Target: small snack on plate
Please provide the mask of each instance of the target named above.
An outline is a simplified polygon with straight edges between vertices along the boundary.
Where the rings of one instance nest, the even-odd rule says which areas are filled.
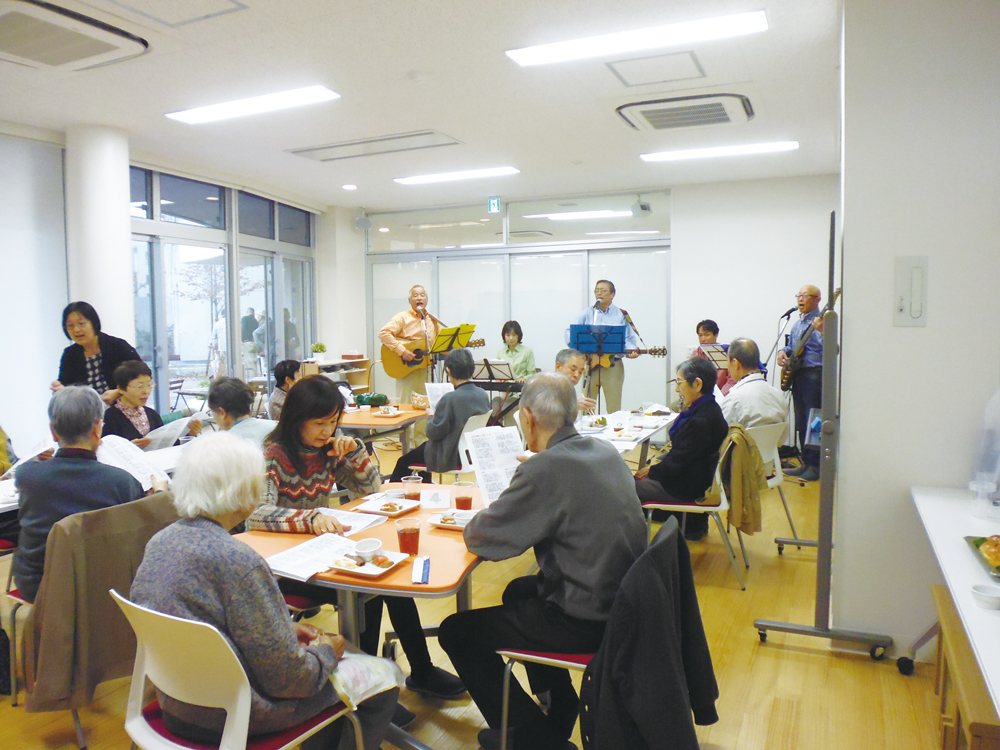
[[[350,570],[359,568],[361,566],[352,559],[346,556],[335,558],[332,562],[331,567]]]
[[[608,423],[606,418],[602,416],[593,420],[592,424],[596,426],[606,426]]]
[[[443,516],[440,520],[440,524],[451,525],[457,525],[456,519],[452,516]]]
[[[381,510],[385,512],[396,512],[400,510],[402,506],[396,503],[392,502],[386,502],[381,506]]]
[[[347,553],[343,556],[348,559],[353,561],[359,565],[363,565],[365,562],[364,558],[358,554]]]
[[[995,568],[1000,568],[1000,535],[994,535],[987,538],[977,545],[981,553],[985,558],[989,564]]]
[[[392,561],[384,555],[380,554],[375,554],[370,562],[380,568],[388,568],[393,565]]]

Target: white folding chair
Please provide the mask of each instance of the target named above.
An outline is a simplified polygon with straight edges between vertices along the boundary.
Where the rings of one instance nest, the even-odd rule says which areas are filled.
[[[526,444],[520,418],[520,408],[518,408],[512,415],[516,425],[519,434],[521,438],[522,447],[526,448]]]
[[[730,507],[729,502],[722,479],[722,466],[726,457],[722,455],[715,471],[715,484],[719,489],[721,501],[719,505],[700,505],[693,503],[668,504],[664,503],[644,503],[642,506],[646,513],[647,521],[647,532],[651,532],[652,526],[652,514],[654,510],[662,510],[683,513],[708,513],[715,521],[732,566],[742,590],[746,589],[737,561],[722,519],[722,515],[727,513]],[[749,563],[741,533],[737,527],[737,534],[740,544],[745,567],[749,569]]]
[[[784,507],[785,513],[795,540],[799,539],[782,487],[784,479],[779,452],[779,443],[784,435],[787,428],[787,423],[781,423],[751,427],[746,429],[747,434],[754,440],[761,455],[766,470],[769,463],[773,465],[774,475],[767,480],[769,489],[777,489]],[[778,543],[779,555],[783,550],[784,544]]]
[[[363,748],[360,726],[355,716],[345,704],[337,703],[303,723],[283,731],[248,739],[251,691],[247,675],[232,648],[219,631],[211,625],[159,613],[131,602],[112,589],[110,593],[129,620],[137,640],[137,649],[125,720],[125,729],[133,742],[132,748],[140,747],[144,750],[183,750],[192,744],[175,736],[163,726],[162,711],[156,701],[144,708],[143,699],[146,678],[174,699],[195,705],[224,709],[227,716],[218,750],[252,750],[265,747],[276,750],[295,747],[325,726],[344,715],[353,722],[358,749]]]

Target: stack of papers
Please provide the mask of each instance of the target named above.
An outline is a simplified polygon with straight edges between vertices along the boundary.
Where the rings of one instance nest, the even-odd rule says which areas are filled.
[[[317,574],[330,568],[333,559],[355,553],[355,543],[341,536],[329,533],[317,536],[290,549],[267,558],[267,562],[275,574],[303,582]]]

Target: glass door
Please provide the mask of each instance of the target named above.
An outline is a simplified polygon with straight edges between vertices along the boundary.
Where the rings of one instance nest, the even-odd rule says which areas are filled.
[[[304,358],[311,356],[312,335],[311,294],[312,283],[311,276],[312,266],[311,261],[299,259],[288,256],[281,256],[281,283],[277,284],[276,307],[282,308],[284,356],[280,359],[292,359],[300,361]]]
[[[279,330],[275,323],[273,296],[274,263],[272,255],[259,253],[240,248],[240,324],[242,355],[242,368],[236,375],[248,383],[257,378],[263,379],[269,392],[274,365],[277,360]],[[284,338],[282,329],[280,338]]]
[[[135,302],[135,347],[141,358],[153,371],[155,382],[156,364],[155,358],[156,344],[154,321],[154,296],[152,266],[153,242],[149,237],[136,237],[132,239],[133,262],[133,291]],[[167,388],[156,386],[153,393],[151,407],[161,413],[169,411]]]
[[[227,372],[228,362],[226,327],[227,289],[227,260],[224,246],[163,239],[160,243],[160,253],[162,258],[164,302],[161,336],[166,348],[166,367],[161,361],[154,380],[168,382],[171,392],[187,393],[184,403],[194,407],[197,403],[188,403],[194,394],[205,394],[212,378]]]

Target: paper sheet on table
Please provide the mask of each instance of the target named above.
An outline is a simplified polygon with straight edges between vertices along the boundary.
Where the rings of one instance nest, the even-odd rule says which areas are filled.
[[[465,436],[485,508],[490,506],[508,486],[519,464],[517,456],[523,452],[520,437],[516,427],[503,427],[496,426],[479,429]]]
[[[426,392],[428,397],[430,409],[434,410],[441,399],[446,393],[454,391],[454,386],[450,383],[426,383]]]
[[[13,478],[16,469],[23,464],[46,450],[50,450],[54,451],[58,450],[58,445],[56,441],[48,437],[36,444],[28,455],[22,457],[5,472],[0,479],[4,479]]]
[[[360,532],[374,527],[386,521],[386,516],[357,512],[324,507],[318,509],[323,514],[333,517],[345,527],[345,536],[354,536]]]
[[[658,403],[653,403],[643,408],[643,413],[648,416],[654,416],[660,414],[671,414],[672,412],[668,407]]]
[[[111,435],[103,438],[97,452],[97,460],[104,464],[121,468],[133,476],[142,486],[145,491],[149,491],[152,487],[151,474],[158,480],[170,482],[166,473],[153,462],[148,459],[142,450],[128,440],[118,436]]]
[[[267,558],[268,563],[274,573],[281,576],[304,582],[318,573],[329,569],[334,559],[355,551],[355,543],[341,536],[327,533],[312,538],[290,549]]]
[[[420,507],[423,509],[448,509],[451,505],[451,492],[449,488],[441,489],[421,490],[420,495]]]

